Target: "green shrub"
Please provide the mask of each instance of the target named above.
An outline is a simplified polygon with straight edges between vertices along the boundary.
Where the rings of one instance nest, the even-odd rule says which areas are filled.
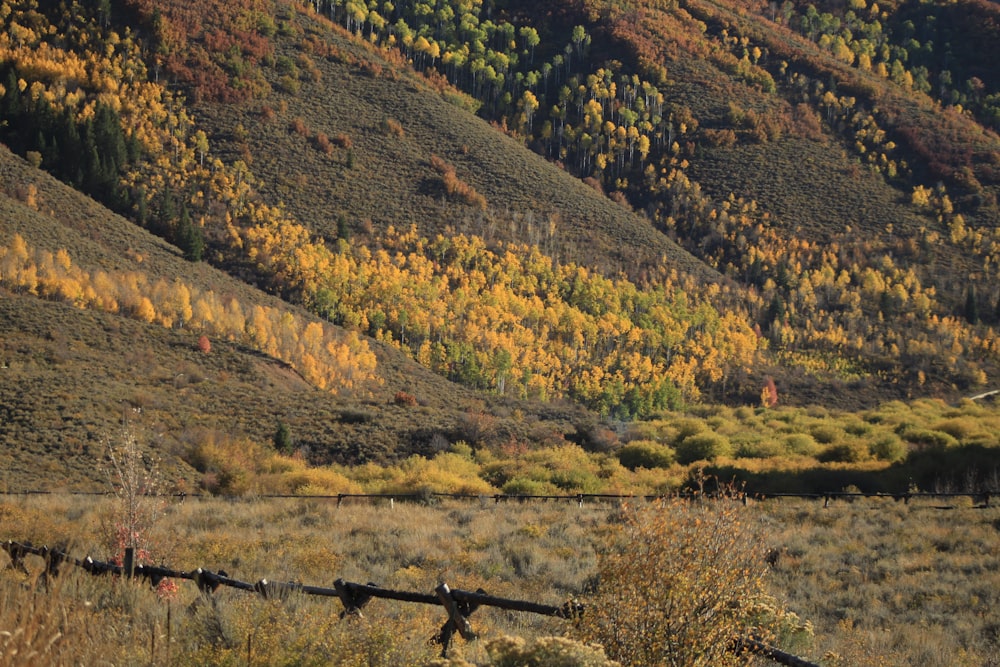
[[[339,422],[346,424],[363,424],[372,422],[375,418],[375,413],[364,409],[346,409],[339,415]]]
[[[807,456],[815,456],[819,451],[819,446],[811,435],[803,433],[796,433],[785,436],[784,444],[787,451],[792,454]]]
[[[490,660],[480,667],[620,667],[620,663],[608,659],[600,646],[584,644],[565,637],[538,637],[528,641],[518,637],[502,637],[489,641],[486,645],[486,651]],[[424,667],[478,667],[463,658],[441,658],[424,663]]]
[[[723,428],[732,423],[728,417],[723,415],[714,415],[705,419],[706,423],[711,429],[716,430]]]
[[[271,16],[267,14],[261,13],[257,18],[257,30],[263,35],[267,37],[273,37],[277,32],[277,26]]]
[[[727,437],[711,432],[701,432],[686,438],[675,447],[679,463],[686,464],[701,460],[712,461],[721,456],[730,456],[732,452],[732,445]]]
[[[628,444],[618,450],[617,455],[618,459],[623,466],[633,471],[639,468],[669,468],[676,460],[676,454],[671,447],[648,440],[640,440]]]
[[[273,444],[276,451],[286,454],[291,454],[294,448],[294,444],[290,429],[286,423],[279,420],[273,438]]]
[[[858,441],[852,441],[828,445],[818,454],[817,459],[823,462],[833,462],[854,463],[867,460],[870,455],[868,446],[864,442]]]
[[[675,431],[674,442],[678,443],[691,436],[705,431],[707,427],[702,420],[693,418],[684,418],[674,423],[673,427]]]
[[[528,642],[520,638],[504,637],[489,642],[487,649],[493,667],[614,667],[620,664],[609,659],[601,646],[588,645],[563,637],[540,637]]]
[[[765,423],[764,428],[769,431],[775,433],[783,433],[785,434],[798,432],[798,427],[788,423],[787,421],[774,419],[770,419]]]
[[[723,415],[728,409],[723,405],[712,403],[703,403],[701,404],[692,405],[689,409],[689,413],[699,418],[706,419],[715,416]]]
[[[548,482],[522,477],[516,477],[503,484],[502,488],[502,492],[507,495],[550,495],[559,493],[558,489]]]
[[[810,429],[810,433],[818,443],[827,445],[837,443],[841,438],[843,434],[842,430],[838,426],[828,423],[821,423],[814,426]]]
[[[829,411],[824,407],[820,405],[810,405],[805,410],[806,414],[811,417],[821,419],[825,418],[829,416]]]
[[[899,437],[892,433],[886,433],[881,435],[874,441],[870,444],[870,452],[877,459],[890,462],[894,462],[904,460],[907,454],[907,446],[901,441]]]
[[[785,445],[781,442],[773,438],[761,436],[749,437],[744,436],[745,440],[742,442],[734,442],[737,458],[754,458],[759,459],[777,457],[784,455],[787,451]]]
[[[626,427],[625,435],[622,439],[626,442],[630,442],[638,440],[659,440],[663,422],[645,421],[637,421],[635,422],[629,422]]]
[[[904,440],[917,446],[943,449],[957,445],[958,441],[955,437],[943,431],[935,430],[913,426],[907,426],[899,430],[898,435]]]
[[[287,74],[297,78],[299,74],[298,68],[294,59],[289,56],[281,55],[276,58],[276,67],[279,72],[283,74]]]
[[[290,75],[283,75],[279,80],[277,86],[284,92],[291,95],[297,95],[300,90],[301,86],[299,79]]]
[[[957,417],[934,424],[934,430],[950,435],[959,441],[963,441],[967,440],[980,429],[976,419],[972,417]]]
[[[474,460],[474,450],[468,443],[460,440],[450,445],[448,449],[450,452],[455,454],[470,461]]]
[[[561,492],[572,493],[596,493],[601,489],[602,485],[601,480],[594,474],[588,470],[576,468],[553,471],[550,477],[551,483],[557,487]]]
[[[867,435],[873,431],[872,425],[863,421],[856,419],[849,420],[844,427],[845,432],[851,435],[858,436],[862,436]]]

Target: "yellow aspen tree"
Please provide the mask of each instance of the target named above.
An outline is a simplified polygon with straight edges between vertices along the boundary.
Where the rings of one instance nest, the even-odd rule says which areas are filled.
[[[192,313],[191,320],[194,326],[203,330],[214,332],[216,328],[214,325],[219,308],[213,291],[197,296],[192,306]]]
[[[94,292],[96,305],[106,312],[113,313],[118,312],[119,307],[115,282],[111,276],[102,270],[97,270],[91,276],[90,283]]]
[[[251,346],[260,351],[266,351],[270,343],[270,328],[267,314],[263,307],[259,305],[255,305],[246,326],[246,332],[248,340]]]
[[[134,316],[138,319],[148,323],[152,323],[157,318],[157,314],[152,302],[148,297],[143,296],[139,299],[134,311]]]

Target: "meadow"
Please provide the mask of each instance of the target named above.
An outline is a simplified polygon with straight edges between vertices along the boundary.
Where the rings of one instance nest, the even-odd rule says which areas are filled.
[[[150,533],[151,561],[182,570],[204,567],[245,581],[274,580],[328,586],[337,578],[428,594],[442,581],[455,588],[555,605],[579,598],[595,616],[598,561],[623,510],[619,503],[503,502],[450,501],[422,504],[300,498],[188,499],[163,503]],[[742,515],[763,538],[758,546],[768,552],[765,585],[784,622],[778,646],[823,665],[994,665],[1000,655],[1000,633],[992,612],[1000,599],[1000,507],[920,498],[905,504],[882,498],[824,503],[783,499],[748,503]],[[203,598],[192,583],[182,581],[169,603],[145,584],[94,577],[73,566],[47,582],[38,581],[41,559],[28,558],[29,575],[7,567],[7,556],[0,556],[0,665],[32,664],[43,656],[49,664],[295,664],[396,665],[431,664],[441,649],[429,641],[447,618],[441,608],[376,599],[365,608],[363,618],[341,620],[339,601],[293,594],[279,601],[225,588]],[[113,498],[86,495],[6,496],[0,503],[0,538],[63,546],[76,557],[108,558],[114,551]],[[569,621],[484,608],[470,618],[480,640],[454,642],[451,659],[493,665],[486,649],[513,636],[531,642],[554,636],[581,637]]]

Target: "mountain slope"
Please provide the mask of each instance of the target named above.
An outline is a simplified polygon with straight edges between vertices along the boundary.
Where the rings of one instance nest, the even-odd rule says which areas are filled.
[[[304,56],[312,62],[316,75],[304,76],[295,95],[282,92],[280,68],[263,68],[263,74],[275,88],[269,97],[242,106],[207,102],[194,106],[195,114],[226,158],[248,158],[261,192],[271,201],[282,201],[294,216],[325,238],[337,238],[337,217],[344,216],[359,240],[372,242],[389,225],[404,229],[415,224],[420,234],[431,237],[449,230],[497,239],[540,243],[555,256],[597,268],[610,275],[621,272],[634,276],[643,268],[666,265],[708,282],[721,277],[651,227],[647,220],[616,204],[440,94],[428,82],[377,51],[358,47],[341,31],[319,17],[295,13],[296,35],[274,37],[276,60],[294,61]],[[455,167],[458,176],[486,198],[485,210],[448,199],[430,160],[436,155]],[[349,141],[350,148],[336,147],[329,155],[318,147],[315,137],[321,133],[334,140]],[[302,34],[321,41],[333,56],[310,55]]]
[[[3,138],[19,153],[131,218],[119,218],[5,152],[0,246],[11,248],[19,235],[30,247],[36,262],[57,272],[47,288],[11,281],[5,296],[4,347],[17,380],[5,394],[7,440],[45,444],[61,438],[78,450],[113,430],[124,404],[139,405],[173,454],[213,429],[266,443],[282,421],[314,461],[384,460],[483,434],[469,422],[483,411],[497,423],[485,441],[582,439],[594,416],[558,400],[568,398],[615,417],[645,416],[703,399],[758,405],[770,375],[783,402],[862,408],[885,399],[924,395],[954,397],[988,383],[1000,370],[1000,298],[992,272],[1000,256],[996,201],[1000,142],[986,120],[996,82],[987,75],[980,88],[948,88],[942,72],[919,70],[934,49],[906,42],[898,5],[859,17],[838,6],[816,8],[700,0],[669,2],[445,3],[458,13],[421,23],[424,3],[375,3],[362,21],[341,0],[213,3],[196,9],[185,3],[121,0],[112,9],[70,16],[47,4],[9,5],[1,38]],[[93,308],[98,268],[119,284],[141,274],[149,303]],[[159,313],[184,289],[203,298],[207,317]],[[861,66],[862,37],[884,23],[887,35],[876,59]],[[239,327],[211,320],[233,301],[241,304]],[[28,294],[90,306],[85,312]],[[209,335],[212,353],[198,351],[200,335]],[[954,71],[984,74],[964,60]]]
[[[632,216],[612,218],[577,197],[579,186],[559,186],[535,196],[538,184],[550,182],[529,166],[538,161],[495,133],[479,140],[483,126],[448,106],[385,53],[362,48],[315,16],[295,12],[292,36],[274,41],[278,60],[313,63],[296,95],[282,88],[282,67],[262,70],[275,89],[255,112],[217,105],[199,107],[217,136],[237,139],[225,144],[228,156],[244,155],[264,177],[259,187],[331,240],[337,226],[353,228],[358,242],[376,244],[383,226],[416,224],[423,234],[451,228],[497,240],[528,239],[558,257],[606,271],[626,269],[633,278],[664,262],[716,283],[706,264],[749,290],[719,304],[756,323],[780,356],[765,367],[783,384],[800,388],[789,400],[813,400],[831,393],[807,388],[808,383],[854,381],[858,404],[921,392],[928,381],[932,391],[950,394],[981,382],[998,368],[994,349],[982,355],[979,342],[989,331],[964,316],[972,288],[989,324],[999,295],[988,279],[994,232],[989,162],[998,155],[997,137],[951,109],[936,108],[924,94],[844,64],[815,44],[772,21],[762,5],[758,15],[724,3],[690,2],[678,6],[644,3],[629,11],[612,4],[584,10],[568,2],[545,29],[555,35],[579,21],[593,30],[592,55],[579,69],[598,68],[606,57],[642,63],[665,97],[676,148],[660,154],[657,171],[615,182],[610,167],[581,172],[641,208],[650,222],[637,227]],[[925,180],[934,170],[912,132],[931,137],[935,123],[972,148],[981,189],[975,200],[958,180],[934,188]],[[448,201],[430,166],[431,153],[441,153],[488,203],[486,213]],[[600,99],[602,70],[596,76],[578,77],[582,99]],[[663,243],[673,237],[704,262],[700,269]],[[326,155],[314,140],[321,133],[350,143]],[[535,12],[514,3],[500,16],[531,20]],[[958,356],[940,349],[941,341],[956,335],[963,341]],[[523,139],[539,149],[543,143],[537,134]],[[580,168],[564,150],[569,170]],[[715,386],[713,395],[735,400]],[[401,119],[399,134],[386,130]],[[513,111],[500,121],[515,123]]]
[[[290,365],[253,351],[244,341],[212,337],[210,353],[201,352],[197,328],[167,328],[120,314],[78,308],[58,298],[48,299],[0,286],[0,361],[2,365],[0,439],[4,444],[4,488],[50,488],[55,481],[79,489],[102,483],[106,442],[116,440],[123,416],[138,427],[145,445],[164,460],[166,474],[192,487],[200,476],[180,460],[205,441],[248,438],[260,443],[270,442],[280,421],[289,426],[295,446],[315,462],[385,461],[429,448],[435,433],[446,442],[466,436],[462,423],[484,410],[507,415],[511,408],[444,380],[387,347],[371,342],[377,357],[376,378],[353,391],[334,394],[314,388]],[[0,154],[0,217],[0,247],[8,248],[17,234],[32,248],[52,253],[67,248],[74,265],[111,272],[138,272],[171,283],[178,281],[239,300],[247,308],[263,304],[308,320],[310,315],[203,264],[187,263],[176,249],[3,150]],[[565,407],[539,412],[520,404],[521,420],[496,419],[491,437],[522,433],[540,420],[549,422],[551,431],[575,435],[575,424],[589,421],[584,412]],[[394,397],[400,391],[420,397],[420,405],[400,404]]]

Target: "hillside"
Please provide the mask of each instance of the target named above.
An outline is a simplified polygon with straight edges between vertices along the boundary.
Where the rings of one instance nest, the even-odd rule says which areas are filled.
[[[993,273],[1000,258],[1000,142],[995,115],[1000,84],[954,36],[969,14],[981,17],[972,38],[985,45],[996,32],[995,6],[972,0],[933,10],[918,3],[836,6],[709,1],[613,3],[568,0],[541,7],[520,2],[413,3],[259,0],[198,6],[119,0],[73,15],[47,3],[4,4],[0,52],[3,191],[2,261],[5,371],[3,441],[19,444],[15,479],[63,454],[74,460],[67,482],[85,484],[93,445],[113,432],[125,406],[142,408],[144,425],[174,461],[216,438],[269,444],[281,423],[289,427],[297,450],[314,463],[391,461],[465,440],[479,446],[593,443],[599,417],[623,423],[713,402],[770,407],[779,402],[859,410],[897,398],[955,398],[989,388],[1000,369],[1000,296]],[[930,11],[939,32],[915,26]]]
[[[377,375],[354,390],[332,394],[309,384],[293,366],[252,350],[247,341],[211,336],[211,350],[207,354],[198,349],[201,332],[193,322],[184,328],[169,328],[128,315],[75,307],[54,295],[48,299],[0,286],[0,361],[2,365],[0,438],[4,443],[2,486],[6,489],[51,488],[53,480],[69,488],[88,489],[103,481],[105,446],[118,440],[123,416],[140,430],[153,456],[161,457],[170,481],[186,478],[184,489],[198,482],[199,474],[180,461],[205,443],[247,440],[270,443],[280,421],[288,426],[295,446],[315,462],[386,462],[411,451],[431,452],[434,434],[451,441],[466,436],[462,425],[485,409],[507,415],[516,406],[522,411],[519,420],[497,419],[490,437],[523,432],[541,420],[554,432],[575,434],[574,423],[588,423],[585,412],[567,407],[508,405],[447,382],[382,344],[369,342],[377,358]],[[179,281],[238,300],[248,310],[257,305],[270,306],[309,320],[310,315],[207,266],[184,261],[177,249],[30,166],[7,151],[0,151],[1,212],[0,247],[9,248],[15,235],[21,235],[32,248],[50,253],[69,248],[74,264],[108,272],[136,272],[171,283]],[[398,391],[422,396],[419,406],[400,405],[394,397]]]
[[[709,282],[720,277],[652,228],[646,220],[631,213],[444,98],[423,79],[411,73],[371,76],[359,65],[328,58],[315,58],[316,79],[306,78],[295,95],[282,94],[277,87],[281,74],[276,70],[263,70],[277,90],[263,101],[240,105],[202,103],[194,106],[194,113],[216,142],[216,150],[229,159],[247,158],[266,199],[283,202],[291,214],[324,238],[337,239],[337,220],[343,216],[357,241],[375,244],[388,225],[403,229],[415,224],[421,234],[430,236],[451,231],[500,240],[538,242],[552,255],[594,266],[609,275],[665,264]],[[458,175],[486,199],[485,210],[450,201],[431,162],[436,155],[455,167]],[[276,39],[276,58],[294,60],[302,51],[294,39]],[[343,34],[326,28],[320,36],[335,49],[351,49],[351,43]],[[329,154],[317,146],[315,137],[321,133],[350,148],[337,147]],[[396,66],[375,53],[360,55],[387,71]],[[304,25],[319,31],[323,27],[304,17]],[[296,131],[297,118],[305,127]],[[399,129],[386,129],[394,121]]]
[[[201,104],[198,108],[229,157],[243,156],[261,176],[261,189],[327,239],[336,238],[338,224],[361,243],[376,244],[384,227],[413,224],[428,237],[445,229],[479,235],[494,243],[529,240],[549,254],[612,274],[620,270],[642,281],[664,264],[704,281],[719,282],[708,266],[751,291],[715,302],[759,325],[778,357],[766,356],[754,375],[774,374],[792,402],[833,401],[844,407],[871,405],[881,399],[936,393],[952,396],[985,381],[997,366],[988,328],[967,325],[993,324],[1000,295],[989,278],[995,245],[996,191],[988,166],[1000,156],[1000,142],[992,131],[876,74],[851,67],[788,28],[794,16],[781,23],[719,3],[688,3],[671,10],[649,6],[630,14],[611,9],[586,12],[572,7],[540,24],[556,35],[578,20],[593,31],[585,64],[610,80],[602,57],[641,63],[654,52],[662,69],[658,91],[671,111],[667,129],[680,142],[661,158],[660,183],[639,187],[611,169],[574,169],[571,146],[563,149],[560,165],[643,211],[645,219],[630,216],[577,185],[562,185],[557,173],[515,143],[542,149],[538,135],[513,131],[514,143],[453,107],[413,73],[395,68],[389,54],[353,44],[344,31],[306,14],[290,13],[285,35],[274,38],[276,67],[262,70],[273,91],[258,105]],[[929,137],[941,125],[951,126],[954,140],[971,146],[951,155],[974,154],[978,180],[929,181],[928,169],[944,170],[945,153],[936,150],[936,166],[927,164],[913,133]],[[485,197],[485,210],[455,204],[436,181],[429,156],[438,154],[456,167],[459,178]],[[293,95],[283,85],[283,62],[312,63]],[[702,384],[708,396],[745,401],[755,390],[744,385],[742,396]],[[959,355],[925,352],[956,336],[963,341]],[[530,24],[533,12],[512,2],[502,16]],[[829,383],[851,382],[855,402],[822,388]],[[492,114],[481,107],[480,114],[512,129],[518,112]],[[318,136],[337,137],[338,147],[328,154],[315,143]],[[672,248],[671,237],[703,261],[700,267]],[[981,317],[969,322],[970,292]],[[745,53],[763,49],[753,65]],[[602,98],[599,79],[590,99]]]

